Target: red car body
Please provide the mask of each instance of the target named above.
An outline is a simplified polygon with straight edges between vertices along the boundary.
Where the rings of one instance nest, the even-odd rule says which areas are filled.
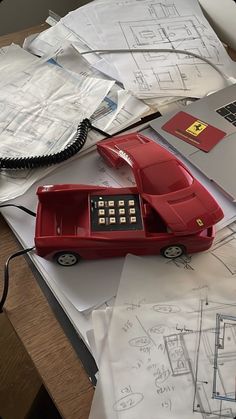
[[[117,167],[127,162],[133,171],[137,186],[130,188],[110,188],[98,186],[82,185],[52,185],[39,187],[37,192],[39,201],[36,221],[35,244],[37,253],[44,257],[55,257],[59,263],[65,266],[71,265],[77,262],[79,258],[90,259],[123,256],[129,253],[140,255],[157,254],[161,253],[167,257],[179,257],[183,252],[192,253],[206,250],[211,246],[214,236],[214,226],[223,216],[223,212],[215,200],[203,186],[195,179],[184,165],[171,153],[164,148],[140,134],[131,134],[101,141],[97,146],[99,152],[110,166]]]

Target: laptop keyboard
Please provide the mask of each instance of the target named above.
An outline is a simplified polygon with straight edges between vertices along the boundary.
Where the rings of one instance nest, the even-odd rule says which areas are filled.
[[[220,108],[216,110],[217,113],[223,117],[229,122],[236,126],[236,101],[233,102],[228,104],[223,107]]]

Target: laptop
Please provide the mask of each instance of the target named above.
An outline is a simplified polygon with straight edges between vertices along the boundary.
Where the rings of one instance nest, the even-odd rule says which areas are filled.
[[[183,109],[183,111],[202,121],[215,127],[225,132],[226,136],[208,152],[203,151],[171,134],[162,129],[162,126],[172,118],[177,112],[160,117],[150,122],[150,126],[159,134],[161,138],[174,152],[178,152],[217,185],[219,189],[225,193],[232,201],[236,201],[236,83],[208,96],[198,100]]]

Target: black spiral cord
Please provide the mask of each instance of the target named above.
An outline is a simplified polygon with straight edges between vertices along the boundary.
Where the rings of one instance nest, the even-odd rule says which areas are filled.
[[[94,129],[105,137],[111,137],[109,134],[92,125],[89,119],[84,119],[78,126],[74,141],[63,150],[57,153],[40,156],[25,157],[17,158],[0,158],[0,169],[29,169],[52,165],[67,160],[81,150],[85,143],[90,129]],[[10,256],[6,262],[4,269],[3,287],[2,294],[0,297],[0,313],[2,313],[5,302],[7,298],[9,286],[9,263],[14,258],[25,254],[33,250],[34,246],[30,248],[21,250]],[[0,208],[9,207],[15,207],[25,212],[34,217],[36,217],[36,213],[29,209],[21,205],[11,204],[0,204]]]
[[[75,138],[72,143],[65,147],[65,149],[53,154],[49,154],[40,156],[35,156],[15,158],[7,157],[0,157],[0,169],[29,169],[36,168],[53,165],[64,161],[68,159],[73,156],[82,149],[86,141],[88,133],[91,128],[96,130],[96,127],[93,127],[89,119],[85,119],[78,125],[76,133]]]
[[[6,158],[0,157],[0,169],[28,169],[37,168],[45,166],[48,166],[59,163],[68,159],[81,150],[85,143],[90,129],[94,130],[106,137],[110,137],[112,136],[92,125],[89,119],[85,119],[78,125],[74,141],[63,150],[57,153],[40,156],[35,156],[16,158]],[[5,302],[7,298],[9,286],[9,263],[14,258],[25,254],[33,250],[34,246],[30,248],[21,250],[11,255],[6,262],[4,269],[3,287],[2,294],[0,297],[0,313],[2,313]],[[0,204],[0,208],[9,207],[15,207],[25,212],[34,217],[36,217],[36,213],[29,209],[21,205],[11,204]]]

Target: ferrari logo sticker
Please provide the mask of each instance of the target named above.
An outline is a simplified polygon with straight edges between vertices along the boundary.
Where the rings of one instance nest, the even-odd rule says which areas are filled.
[[[200,227],[204,226],[204,224],[202,220],[203,219],[198,218],[197,220],[196,218],[196,221],[199,227],[200,225]]]
[[[205,129],[206,129],[208,125],[199,120],[196,120],[193,124],[186,129],[186,133],[187,132],[195,136],[197,136]]]

